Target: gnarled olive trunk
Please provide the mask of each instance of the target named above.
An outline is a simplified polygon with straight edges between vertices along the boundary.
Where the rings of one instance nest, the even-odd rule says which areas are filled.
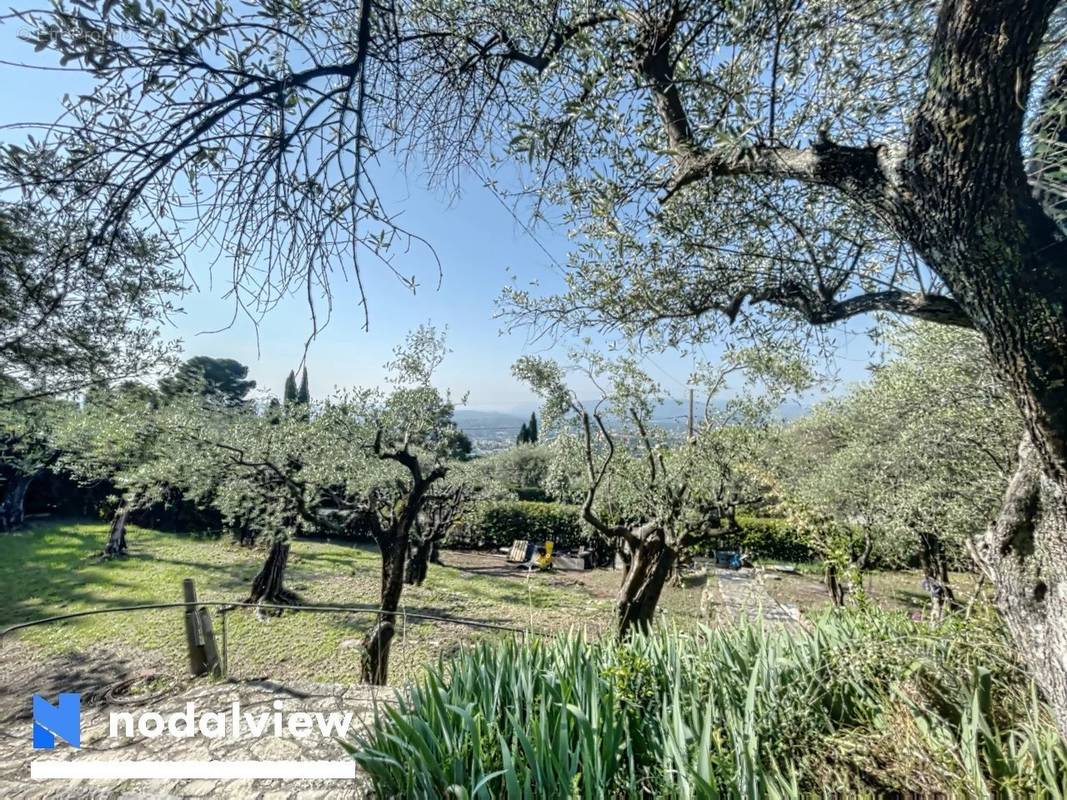
[[[1040,46],[1057,5],[1056,0],[943,0],[931,49],[926,88],[889,201],[888,218],[945,283],[966,318],[984,336],[999,377],[1019,407],[1029,435],[997,520],[977,550],[995,589],[996,601],[1017,647],[1055,712],[1061,733],[1067,734],[1067,334],[1067,238],[1035,197],[1024,166],[1020,145]],[[1042,115],[1056,136],[1064,131],[1062,108],[1063,70],[1050,85]]]
[[[380,613],[376,625],[364,636],[361,666],[361,678],[363,682],[375,685],[386,685],[388,677],[388,665],[391,642],[395,633],[396,615],[404,585],[405,567],[412,531],[423,508],[428,491],[435,482],[445,477],[448,468],[438,465],[425,475],[417,458],[405,449],[380,454],[380,457],[397,461],[409,471],[412,482],[401,502],[392,506],[390,525],[384,527],[379,518],[373,514],[369,517],[381,555]],[[380,447],[380,438],[375,445],[377,451]]]
[[[291,605],[298,601],[298,596],[284,587],[284,580],[290,549],[289,541],[277,540],[272,543],[264,564],[253,580],[250,594],[246,602],[279,605]]]
[[[24,523],[25,517],[24,507],[26,494],[36,475],[19,474],[15,476],[8,482],[3,499],[0,503],[0,531],[8,531],[16,529]]]
[[[619,638],[625,638],[634,630],[647,630],[651,625],[661,592],[677,560],[677,551],[665,543],[661,532],[656,531],[630,543],[630,556],[629,565],[618,593],[616,607]]]
[[[126,529],[128,518],[130,512],[128,507],[124,505],[117,509],[110,524],[108,540],[103,551],[104,557],[115,557],[127,553]]]
[[[391,642],[395,634],[396,616],[404,584],[405,562],[408,548],[407,536],[397,537],[383,537],[379,543],[382,557],[381,570],[380,614],[376,623],[363,639],[363,653],[361,665],[361,680],[365,683],[376,685],[386,685],[388,678],[388,666]]]
[[[410,543],[404,574],[405,582],[410,585],[422,585],[428,573],[428,564],[432,561],[436,563],[438,546],[437,541],[419,541]]]
[[[976,548],[980,563],[995,589],[995,602],[1014,640],[1018,656],[1025,662],[1056,716],[1060,731],[1067,731],[1067,504],[1063,490],[1042,471],[1038,455],[1027,439],[1020,448],[1020,463],[1008,487],[1000,514]]]

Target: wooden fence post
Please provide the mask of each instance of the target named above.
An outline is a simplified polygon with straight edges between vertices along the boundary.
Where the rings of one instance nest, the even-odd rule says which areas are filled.
[[[192,578],[184,578],[182,584],[184,601],[186,605],[184,612],[185,629],[191,674],[195,677],[210,673],[216,677],[221,677],[223,672],[222,665],[214,635],[210,613],[207,609],[198,606],[195,584]]]
[[[200,628],[203,635],[203,650],[205,661],[205,671],[209,671],[215,677],[223,677],[222,665],[215,639],[211,617],[210,613],[207,608],[201,607],[199,613]]]
[[[203,675],[207,671],[207,667],[203,645],[203,639],[197,607],[197,597],[194,580],[190,578],[184,578],[182,584],[184,601],[187,605],[184,610],[184,618],[190,671],[193,676]]]

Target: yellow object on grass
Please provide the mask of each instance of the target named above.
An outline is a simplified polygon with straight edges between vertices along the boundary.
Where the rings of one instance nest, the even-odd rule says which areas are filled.
[[[554,543],[551,541],[546,541],[543,548],[539,548],[540,552],[537,561],[537,565],[540,570],[546,570],[551,568],[552,564],[552,553]]]

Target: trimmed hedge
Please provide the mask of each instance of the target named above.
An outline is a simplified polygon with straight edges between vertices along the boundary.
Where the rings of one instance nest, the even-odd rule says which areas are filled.
[[[819,555],[809,547],[803,536],[790,525],[786,519],[743,516],[737,516],[737,522],[741,529],[737,542],[743,552],[758,558],[791,562],[805,562],[819,560]]]
[[[557,549],[566,550],[576,548],[589,542],[582,530],[579,506],[518,500],[520,501],[490,501],[478,503],[463,513],[463,517],[444,539],[444,546],[461,549],[494,549],[510,545],[514,540],[553,541]]]
[[[464,513],[462,518],[444,539],[444,547],[461,549],[495,549],[508,546],[515,540],[553,541],[558,549],[567,550],[592,544],[580,521],[580,508],[575,505],[518,500],[514,501],[487,501],[478,503]],[[737,521],[741,528],[738,538],[731,542],[716,538],[709,541],[709,547],[740,546],[743,551],[759,558],[796,562],[818,560],[817,556],[784,519],[738,516]]]

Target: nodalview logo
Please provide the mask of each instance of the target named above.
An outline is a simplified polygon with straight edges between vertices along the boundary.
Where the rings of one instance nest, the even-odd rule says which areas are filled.
[[[283,702],[275,699],[272,710],[258,712],[242,711],[240,701],[234,701],[228,711],[200,711],[193,702],[187,702],[183,711],[164,714],[153,711],[147,711],[136,714],[128,712],[110,712],[108,736],[131,738],[138,734],[146,738],[165,736],[188,738],[198,735],[208,738],[231,738],[260,737],[267,735],[303,738],[317,733],[326,738],[346,738],[351,724],[353,712],[285,712]]]
[[[76,748],[80,748],[81,734],[80,693],[59,693],[58,705],[53,705],[38,694],[32,695],[33,727],[32,725],[33,749],[54,749],[57,737]]]
[[[208,738],[232,738],[261,737],[267,735],[303,738],[317,733],[325,738],[346,738],[351,725],[352,712],[285,712],[282,701],[274,700],[272,710],[257,712],[242,711],[240,702],[234,702],[227,711],[199,711],[193,702],[186,703],[184,710],[164,715],[156,711],[132,712],[110,712],[107,736],[121,738],[170,736],[177,738],[187,738],[199,735]],[[57,736],[77,749],[81,744],[80,693],[60,693],[58,705],[53,705],[39,695],[33,694],[33,748],[38,749],[54,749]]]

